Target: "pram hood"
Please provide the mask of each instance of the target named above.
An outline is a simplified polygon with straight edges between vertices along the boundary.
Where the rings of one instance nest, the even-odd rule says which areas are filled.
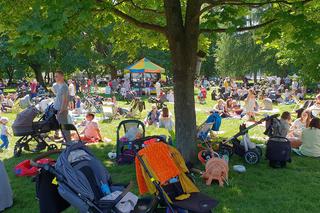
[[[32,128],[32,124],[35,117],[38,115],[39,111],[35,106],[31,106],[29,107],[18,114],[15,120],[12,125],[13,132],[21,130],[20,131],[27,129]]]
[[[104,183],[111,184],[111,177],[109,173],[105,168],[100,161],[95,158],[84,144],[79,142],[71,145],[66,148],[59,156],[56,163],[55,168],[58,178],[59,185],[58,189],[61,196],[65,199],[72,205],[76,207],[80,210],[82,208],[88,207],[86,203],[77,196],[79,194],[89,200],[94,201],[96,192],[93,190],[88,179],[80,169],[86,167],[94,168],[93,175],[94,173],[94,178],[97,183]],[[85,212],[83,209],[81,212]]]

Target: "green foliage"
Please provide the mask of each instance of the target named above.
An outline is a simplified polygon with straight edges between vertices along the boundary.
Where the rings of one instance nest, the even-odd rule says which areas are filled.
[[[299,73],[303,81],[307,84],[320,81],[320,69],[318,56],[320,52],[320,1],[312,1],[307,4],[294,4],[295,10],[289,14],[291,15],[281,12],[277,13],[281,18],[278,23],[265,29],[261,34],[261,40],[267,48],[273,49],[277,49],[276,57],[278,62],[283,66],[290,67],[292,63],[296,68],[295,72]]]
[[[280,69],[274,56],[276,50],[272,49],[265,50],[262,45],[256,43],[253,33],[247,33],[240,33],[231,35],[225,34],[220,37],[217,43],[217,48],[215,52],[215,55],[217,63],[217,68],[221,76],[226,76],[243,77],[244,75],[256,73],[260,71],[265,73],[274,74],[278,73]]]
[[[8,49],[8,37],[4,36],[3,36],[1,37],[0,38],[0,77],[3,78],[7,78],[9,79],[9,83],[11,83],[13,79],[18,79],[24,77],[24,71],[26,67],[25,61],[21,58],[12,56]]]

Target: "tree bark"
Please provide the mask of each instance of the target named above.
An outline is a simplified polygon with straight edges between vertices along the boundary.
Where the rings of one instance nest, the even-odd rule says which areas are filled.
[[[11,85],[13,80],[14,74],[14,68],[10,66],[10,67],[7,68],[6,71],[8,78],[8,85]]]
[[[167,27],[167,36],[173,64],[173,73],[175,104],[174,108],[175,112],[175,118],[176,126],[175,124],[177,146],[182,155],[187,162],[195,162],[197,158],[196,157],[197,150],[196,143],[196,119],[194,95],[194,82],[195,76],[197,55],[199,32],[199,18],[194,18],[200,10],[200,4],[198,0],[189,0],[186,13],[185,24],[183,22],[180,1],[178,0],[165,0]]]
[[[44,85],[45,85],[44,82],[44,81],[41,70],[41,66],[40,64],[32,63],[34,64],[30,64],[30,66],[33,70],[35,74],[36,80],[37,80],[39,84]]]

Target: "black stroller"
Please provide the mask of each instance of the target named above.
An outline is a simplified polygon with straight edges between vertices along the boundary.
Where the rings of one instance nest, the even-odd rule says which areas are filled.
[[[276,115],[268,116],[264,118],[252,125],[251,125],[247,128],[245,124],[240,125],[240,131],[235,135],[228,139],[224,141],[219,143],[219,154],[223,155],[227,155],[230,157],[234,154],[236,154],[244,158],[245,162],[249,164],[257,164],[260,160],[262,156],[262,151],[260,147],[250,141],[250,139],[248,133],[249,130],[266,121],[270,120],[279,116],[277,113]],[[243,135],[243,138],[241,142],[238,138]]]
[[[158,205],[158,200],[152,197],[139,199],[133,194],[129,192],[132,184],[114,184],[111,179],[111,176],[104,166],[89,150],[83,143],[79,142],[67,146],[65,150],[53,150],[39,156],[35,159],[31,160],[31,165],[39,168],[40,171],[36,178],[36,191],[39,201],[40,213],[58,213],[63,211],[71,205],[82,213],[120,213],[124,212],[145,213],[153,212]],[[46,164],[37,163],[38,159],[61,153],[56,161]]]
[[[35,106],[31,106],[26,109],[18,114],[12,126],[14,136],[21,136],[15,145],[14,150],[14,156],[18,157],[22,154],[22,149],[33,152],[38,152],[47,148],[47,150],[52,150],[57,149],[57,144],[48,144],[45,139],[49,136],[46,134],[51,131],[59,129],[59,124],[55,116],[56,113],[52,105],[50,105],[40,119],[36,122],[33,121],[37,116],[39,114],[39,110]],[[37,143],[37,144],[34,150],[30,146],[30,142],[34,139]]]
[[[159,141],[166,142],[166,139],[162,136],[156,136],[158,135],[150,136],[145,136],[145,126],[142,121],[136,120],[124,120],[119,123],[117,130],[117,134],[116,155],[116,159],[118,164],[129,164],[133,163],[137,152],[145,146],[146,142],[151,141]],[[136,132],[139,131],[140,137],[136,138],[135,136],[135,132]]]
[[[287,162],[291,162],[291,142],[286,138],[281,136],[280,128],[281,124],[280,120],[275,115],[273,118],[268,120],[266,123],[266,131],[263,133],[269,136],[269,139],[266,146],[266,157],[269,161],[269,166],[275,168],[281,168],[285,167]]]

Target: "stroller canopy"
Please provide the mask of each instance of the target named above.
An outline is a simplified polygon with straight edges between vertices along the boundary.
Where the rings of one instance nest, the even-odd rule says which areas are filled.
[[[34,106],[31,106],[29,107],[17,115],[16,119],[15,120],[12,125],[12,129],[15,136],[18,136],[22,134],[23,133],[32,131],[33,121],[38,114],[39,113],[38,109]]]
[[[164,143],[154,143],[147,146],[143,149],[138,152],[138,155],[142,158],[146,165],[148,169],[156,178],[160,183],[162,185],[169,181],[171,178],[179,177],[179,180],[184,183],[182,187],[185,193],[199,192],[198,188],[194,185],[192,181],[186,176],[188,169],[181,155],[178,150]],[[156,188],[155,188],[146,174],[145,169],[141,167],[140,162],[136,157],[136,170],[137,180],[139,188],[140,193],[143,194],[147,192],[154,193],[156,192]]]

